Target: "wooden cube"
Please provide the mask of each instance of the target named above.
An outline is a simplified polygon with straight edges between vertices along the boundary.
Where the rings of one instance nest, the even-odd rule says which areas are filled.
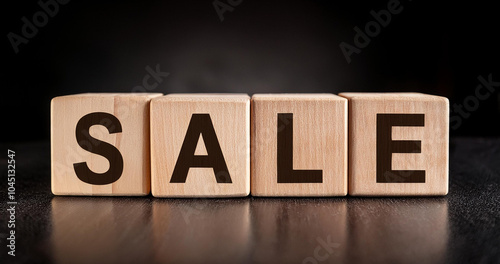
[[[250,97],[245,94],[172,94],[153,99],[151,105],[151,145],[152,177],[152,194],[156,197],[227,197],[248,196],[250,189]]]
[[[349,99],[349,194],[359,196],[394,196],[427,195],[446,195],[448,191],[448,152],[449,130],[449,106],[448,99],[443,97],[416,93],[341,93],[340,95]]]
[[[347,192],[347,99],[331,94],[257,94],[252,97],[252,169],[251,194],[257,196],[345,196]]]
[[[57,97],[51,100],[51,177],[52,192],[57,195],[98,195],[109,196],[126,195],[134,196],[150,194],[149,129],[149,103],[151,99],[162,94],[112,94],[90,93]]]

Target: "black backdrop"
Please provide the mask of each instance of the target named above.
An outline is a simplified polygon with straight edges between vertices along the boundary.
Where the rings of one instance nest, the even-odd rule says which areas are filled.
[[[478,88],[481,77],[488,82],[500,82],[500,29],[499,11],[494,2],[441,2],[414,0],[371,1],[366,3],[351,1],[266,1],[244,0],[162,1],[121,1],[114,3],[99,1],[73,1],[55,6],[55,0],[19,1],[2,2],[3,37],[2,46],[2,131],[0,142],[43,140],[49,139],[50,100],[53,96],[85,92],[126,92],[148,90],[142,85],[144,77],[158,70],[161,74],[148,80],[151,91],[164,93],[187,92],[242,92],[246,93],[291,92],[394,91],[414,91],[447,96],[452,107],[453,121],[452,135],[479,136],[499,136],[500,130],[496,124],[500,119],[500,83]],[[387,22],[387,6],[396,11],[385,26],[371,23],[369,29],[372,36],[358,39],[359,49],[351,55],[349,64],[340,47],[342,42],[355,46],[356,26],[365,31],[366,24],[375,21],[372,10]],[[468,105],[460,115],[452,106],[464,103]],[[43,3],[47,3],[48,11],[44,11]]]

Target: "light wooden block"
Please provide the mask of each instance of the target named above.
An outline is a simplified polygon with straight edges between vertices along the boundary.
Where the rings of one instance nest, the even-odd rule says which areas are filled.
[[[162,94],[113,94],[91,93],[63,96],[54,98],[51,102],[51,177],[52,192],[57,195],[93,195],[112,196],[125,195],[136,196],[149,194],[150,190],[149,131],[149,103],[151,99]]]
[[[162,97],[153,99],[151,105],[151,136],[152,194],[156,197],[229,197],[248,196],[250,189],[250,97],[245,94],[171,94]]]
[[[443,97],[416,93],[341,93],[340,95],[349,99],[349,194],[359,196],[399,196],[422,195],[446,195],[448,191],[449,100]]]
[[[257,94],[252,97],[252,156],[251,193],[256,196],[345,196],[347,192],[347,99],[331,94]]]

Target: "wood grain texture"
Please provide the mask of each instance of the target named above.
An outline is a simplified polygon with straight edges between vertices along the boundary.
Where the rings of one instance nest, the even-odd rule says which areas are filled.
[[[250,97],[245,94],[170,94],[153,100],[151,104],[151,140],[152,174],[152,194],[156,197],[232,197],[247,196],[250,191]],[[229,174],[219,172],[215,173],[213,167],[190,167],[184,182],[171,182],[176,165],[194,114],[201,115],[209,115],[218,142]],[[195,156],[205,156],[207,149],[203,147],[207,141],[206,135],[198,133],[195,139],[196,149]],[[230,178],[231,183],[217,183],[217,177]],[[208,152],[209,156],[214,154]]]
[[[341,93],[340,95],[349,99],[349,194],[359,196],[399,196],[422,195],[446,195],[448,190],[449,103],[447,98],[437,96],[415,93]],[[392,171],[384,171],[383,176],[389,181],[407,181],[407,177],[412,177],[412,173],[396,175],[393,171],[400,170],[413,171],[418,170],[425,171],[425,182],[377,182],[377,146],[377,134],[381,132],[377,128],[377,119],[379,114],[392,114],[410,114],[423,115],[423,126],[394,126],[389,130],[392,135],[386,135],[393,141],[418,141],[420,145],[420,150],[413,153],[391,153],[388,158],[392,161]]]
[[[252,97],[252,185],[251,194],[257,196],[343,196],[347,194],[347,99],[331,94],[257,94]],[[292,183],[278,183],[278,131],[284,131],[282,126],[278,127],[278,117],[279,113],[289,113],[293,114],[292,126],[293,130],[292,165],[294,170],[322,170],[322,182]],[[291,121],[284,120],[283,124]]]
[[[89,93],[56,97],[51,102],[51,177],[52,192],[57,195],[97,195],[108,196],[125,195],[136,196],[149,194],[150,190],[149,132],[149,103],[151,99],[162,94],[100,94]],[[78,142],[75,135],[78,122],[88,114],[97,112],[108,113],[117,118],[120,122],[122,131],[118,133],[110,133],[104,125],[92,125],[87,134],[88,139],[80,143],[94,149],[107,143],[117,148],[123,159],[123,168],[120,178],[113,183],[102,185],[95,185],[84,182],[77,177],[74,167],[75,163],[86,162],[89,169],[96,173],[104,173],[110,169],[110,162],[106,157],[84,150]]]

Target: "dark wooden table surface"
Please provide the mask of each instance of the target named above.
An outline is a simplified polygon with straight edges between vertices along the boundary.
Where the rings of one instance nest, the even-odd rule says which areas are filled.
[[[185,199],[159,199],[151,197],[134,198],[126,197],[54,197],[50,191],[50,148],[48,142],[14,143],[0,144],[4,152],[1,158],[0,219],[1,263],[35,263],[44,262],[67,263],[344,263],[500,263],[500,139],[455,138],[450,141],[450,193],[446,197],[402,198],[291,198]],[[16,257],[7,256],[8,219],[7,206],[7,148],[16,150]]]

